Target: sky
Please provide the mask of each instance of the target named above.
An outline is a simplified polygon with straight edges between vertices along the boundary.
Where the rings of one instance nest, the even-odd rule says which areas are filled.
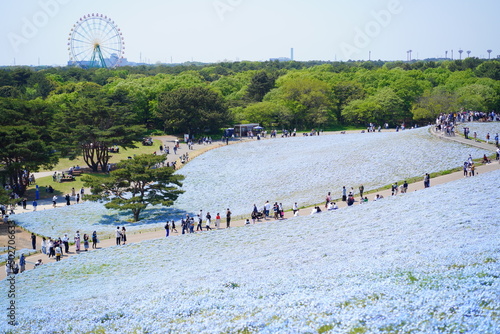
[[[194,61],[207,62],[236,61],[263,61],[279,57],[288,57],[294,48],[294,60],[302,61],[315,60],[331,61],[364,60],[407,60],[411,49],[411,59],[429,58],[451,56],[452,49],[455,60],[459,58],[458,50],[471,51],[470,56],[488,58],[487,49],[492,49],[491,58],[500,55],[500,21],[496,17],[500,11],[500,0],[351,0],[142,0],[138,1],[124,0],[0,0],[0,66],[23,65],[66,65],[69,58],[68,39],[71,28],[84,15],[98,13],[112,18],[122,33],[125,43],[124,57],[133,62],[162,63]]]

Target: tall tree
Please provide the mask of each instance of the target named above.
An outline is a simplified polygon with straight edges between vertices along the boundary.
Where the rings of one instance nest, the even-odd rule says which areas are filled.
[[[265,71],[260,71],[253,76],[251,80],[250,84],[247,89],[247,94],[250,99],[257,102],[261,102],[265,95],[274,87],[276,79],[274,75],[270,75]]]
[[[228,110],[221,96],[215,92],[204,87],[193,87],[189,88],[181,88],[171,91],[161,93],[158,97],[158,116],[163,120],[164,124],[165,130],[177,133],[184,133],[192,135],[199,134],[206,130],[210,132],[215,132],[230,122],[230,118]]]
[[[108,201],[105,205],[106,208],[133,212],[134,221],[140,220],[140,213],[146,209],[148,205],[156,205],[171,206],[177,198],[183,191],[179,189],[182,185],[183,175],[175,174],[173,167],[159,167],[157,166],[165,160],[165,156],[147,155],[139,155],[132,159],[124,160],[117,165],[117,169],[111,172],[109,178],[103,178],[87,175],[82,178],[86,187],[91,187],[92,191],[92,195],[86,197],[86,199],[95,200],[104,200]]]
[[[109,92],[102,91],[99,85],[93,84],[88,84],[74,92],[69,94],[67,104],[59,115],[61,120],[59,130],[63,134],[67,149],[65,153],[72,157],[82,155],[85,162],[94,171],[98,171],[99,167],[103,171],[107,171],[107,167],[110,157],[109,148],[116,145],[125,148],[135,148],[135,142],[139,141],[144,133],[145,127],[137,124],[136,116],[130,109],[131,102],[127,94],[122,88]]]
[[[28,178],[30,173],[38,171],[40,167],[50,168],[57,162],[58,158],[54,151],[53,141],[54,143],[53,133],[51,130],[51,122],[54,112],[48,104],[41,100],[25,101],[4,98],[0,98],[0,167],[8,180],[13,189],[18,195],[23,195],[28,185]]]

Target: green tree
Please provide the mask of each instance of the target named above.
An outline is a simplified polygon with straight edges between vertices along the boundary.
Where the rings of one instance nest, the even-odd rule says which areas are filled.
[[[189,88],[181,88],[171,91],[161,93],[158,97],[158,116],[164,123],[165,130],[177,133],[186,133],[192,135],[198,134],[204,131],[215,132],[230,122],[230,118],[228,110],[221,96],[217,93],[205,87],[193,87]]]
[[[40,167],[50,168],[57,162],[58,158],[54,153],[54,140],[51,126],[51,122],[54,112],[48,104],[41,100],[25,101],[10,99],[0,98],[0,167],[1,173],[5,175],[16,194],[23,195],[28,185],[28,177],[30,173],[38,171]]]
[[[248,105],[243,112],[244,118],[247,122],[253,123],[257,123],[265,128],[269,128],[275,125],[286,126],[284,125],[290,124],[291,119],[291,115],[290,111],[285,106],[271,102],[264,101]]]
[[[145,131],[145,127],[137,124],[137,117],[130,109],[131,101],[125,90],[119,89],[108,92],[103,91],[98,84],[87,84],[82,87],[77,87],[75,92],[70,93],[63,97],[53,98],[56,100],[63,101],[62,110],[58,115],[60,121],[58,129],[62,137],[61,143],[63,143],[61,150],[71,158],[82,155],[85,162],[95,173],[100,168],[103,172],[107,170],[107,166],[110,158],[109,148],[113,146],[119,146],[123,148],[135,148],[135,143],[141,139]]]
[[[156,205],[171,206],[178,197],[184,191],[180,189],[182,185],[183,176],[178,174],[174,174],[174,169],[170,167],[156,167],[165,160],[165,156],[147,155],[146,154],[136,156],[132,159],[124,160],[118,163],[116,170],[110,172],[109,178],[104,178],[88,175],[82,177],[85,186],[92,188],[92,195],[85,197],[93,201],[104,200],[109,201],[104,205],[108,209],[115,209],[123,211],[132,211],[134,221],[139,221],[140,217],[140,213],[146,209],[148,205]]]
[[[418,100],[412,109],[413,119],[418,120],[422,120],[433,121],[440,113],[451,113],[457,111],[457,98],[456,94],[449,92],[442,87],[435,87],[434,89],[425,91],[423,95]]]
[[[247,89],[247,94],[250,99],[259,103],[269,91],[274,87],[276,78],[272,75],[270,75],[264,71],[260,71],[253,76],[251,80],[250,84]]]
[[[499,97],[496,91],[492,88],[488,86],[481,84],[476,83],[462,87],[457,90],[458,102],[460,107],[466,110],[480,111],[487,112],[491,111],[498,103]]]
[[[327,83],[312,77],[299,73],[296,75],[292,75],[282,79],[278,88],[270,91],[266,96],[264,100],[280,104],[290,111],[290,121],[287,125],[290,127],[302,129],[321,126],[327,124],[335,118],[333,112],[330,87]]]

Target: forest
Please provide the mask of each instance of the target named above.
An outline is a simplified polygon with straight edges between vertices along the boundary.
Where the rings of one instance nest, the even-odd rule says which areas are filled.
[[[267,130],[295,129],[299,131],[339,129],[350,127],[365,128],[369,124],[410,125],[431,123],[438,114],[467,110],[486,112],[500,109],[500,61],[474,58],[461,60],[394,62],[373,61],[361,62],[278,62],[233,62],[213,64],[154,65],[148,66],[85,69],[74,67],[8,67],[0,69],[0,163],[3,174],[20,195],[24,190],[26,173],[53,166],[59,158],[82,156],[89,167],[96,171],[105,169],[109,158],[109,148],[114,146],[131,147],[146,135],[163,133],[174,134],[189,134],[194,137],[207,135],[222,137],[222,129],[241,123],[258,123]]]

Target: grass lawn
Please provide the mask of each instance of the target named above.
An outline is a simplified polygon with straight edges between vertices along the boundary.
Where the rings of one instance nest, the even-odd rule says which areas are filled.
[[[39,199],[51,199],[54,195],[61,197],[72,193],[72,189],[73,187],[77,193],[83,185],[83,183],[80,176],[76,176],[74,181],[70,181],[59,183],[53,181],[52,176],[45,177],[36,178],[36,183],[39,187]],[[143,146],[140,141],[136,143],[137,148],[129,149],[127,150],[120,148],[120,153],[112,153],[111,156],[110,163],[116,163],[129,157],[140,154],[151,154],[159,149],[162,144],[160,140],[154,140],[153,146]],[[51,170],[41,170],[44,171],[67,171],[70,167],[78,165],[83,168],[87,167],[85,163],[81,157],[78,158],[73,160],[67,159],[69,158],[60,159],[59,163]],[[25,197],[30,201],[36,198],[36,185],[32,185],[28,187]],[[91,173],[91,175],[102,177],[107,177],[107,174],[101,173]],[[49,193],[45,191],[51,185],[55,193]],[[81,175],[89,175],[89,173],[85,173]]]
[[[45,177],[37,178],[36,182],[39,187],[39,193],[40,199],[51,199],[55,195],[60,198],[66,195],[72,193],[72,188],[75,188],[75,192],[79,192],[83,184],[82,179],[81,181],[82,176],[76,176],[74,181],[70,181],[59,183],[53,181],[52,176]],[[31,185],[28,189],[25,195],[30,201],[36,198],[36,185]],[[109,175],[102,173],[94,173],[90,174],[92,175],[105,178]],[[54,193],[49,193],[45,191],[50,185],[54,189]],[[86,191],[86,195],[90,192]],[[84,175],[90,175],[88,174],[81,174]]]
[[[140,154],[151,154],[154,152],[159,150],[159,146],[162,145],[161,140],[154,140],[153,146],[143,146],[140,141],[136,143],[137,148],[129,149],[127,150],[120,147],[120,153],[111,153],[110,163],[116,163],[122,160],[127,159],[128,156],[132,156]],[[87,167],[82,157],[77,158],[72,160],[65,158],[60,159],[58,164],[52,169],[48,170],[42,170],[40,172],[69,170],[70,167],[78,165],[81,167]],[[44,183],[39,183],[37,179],[37,184],[41,185]]]

